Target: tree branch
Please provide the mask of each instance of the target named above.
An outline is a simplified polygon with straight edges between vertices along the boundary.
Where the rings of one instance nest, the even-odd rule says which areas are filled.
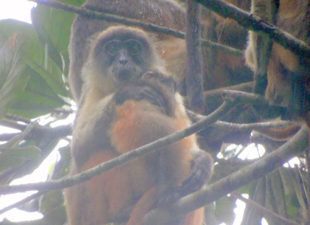
[[[185,34],[182,32],[167,28],[167,27],[157,25],[149,23],[144,23],[138,20],[126,18],[125,17],[117,16],[107,13],[103,13],[85,8],[81,8],[74,6],[61,3],[56,1],[50,0],[29,0],[38,4],[44,5],[63,10],[68,12],[72,12],[89,18],[103,20],[110,22],[114,22],[119,23],[130,26],[137,26],[150,31],[159,32],[179,38],[185,39]],[[218,43],[208,40],[202,39],[201,41],[203,46],[214,48],[217,48],[231,54],[241,56],[243,55],[243,51],[235,48]]]
[[[185,78],[186,88],[186,97],[189,107],[193,110],[197,112],[203,112],[204,106],[203,92],[202,63],[202,57],[200,41],[199,9],[198,3],[194,0],[187,0],[187,13],[186,36],[187,62],[187,74]]]
[[[290,34],[271,24],[264,21],[260,18],[256,17],[249,13],[245,11],[222,0],[198,0],[196,1],[213,11],[226,18],[227,17],[232,19],[238,22],[242,26],[247,29],[255,31],[262,34],[266,34],[270,38],[281,45],[285,48],[290,50],[298,55],[302,55],[306,57],[310,57],[310,47],[305,42],[298,39],[294,37]]]
[[[299,55],[303,55],[310,58],[310,47],[303,42],[277,27],[262,20],[239,8],[227,3],[222,0],[196,0],[201,4],[224,17],[228,17],[237,21],[242,26],[248,29],[268,35],[270,38],[284,47]],[[151,31],[160,32],[180,38],[185,38],[185,34],[165,27],[152,24],[143,23],[137,20],[131,19],[104,13],[99,13],[95,11],[68,5],[58,2],[50,0],[29,0],[39,4],[45,5],[64,10],[69,12],[73,12],[86,17],[120,23],[132,26],[138,26]],[[202,40],[203,46],[221,48],[221,50],[237,55],[241,55],[244,53],[240,50],[207,40]]]
[[[289,121],[272,121],[268,122],[248,123],[235,123],[223,121],[216,121],[215,123],[210,126],[214,127],[228,129],[233,131],[234,130],[242,131],[245,130],[254,130],[252,129],[262,130],[270,128],[284,128],[290,126],[294,124],[295,125],[296,123]],[[205,118],[205,116],[191,111],[187,109],[187,112],[191,119],[195,122],[201,120]]]
[[[30,133],[27,137],[30,138],[41,135],[48,135],[51,137],[61,137],[69,135],[73,132],[72,131],[71,125],[65,125],[56,127],[52,127],[42,126],[38,124],[36,124],[32,129]],[[14,121],[8,120],[0,120],[0,125],[16,129],[22,131],[23,131],[27,128],[28,124],[21,124]],[[9,138],[13,136],[13,137],[21,133],[14,133],[14,134],[0,135],[0,140],[4,141],[7,136]]]
[[[168,208],[160,208],[150,211],[145,218],[145,224],[152,225],[158,224],[158,220],[162,223],[168,222],[173,214],[174,217],[182,215],[201,207],[223,196],[269,173],[279,167],[293,157],[305,150],[308,146],[308,135],[307,128],[303,127],[293,138],[276,150],[246,167],[235,172],[227,177],[221,179],[197,192],[184,197]]]
[[[226,90],[234,90],[245,91],[250,92],[252,89],[254,82],[252,81],[248,82],[242,83],[235,85],[229,86],[213,89],[205,91],[204,92],[204,98],[210,97],[211,96],[215,96],[222,95],[223,91]]]
[[[6,194],[31,190],[47,191],[50,190],[66,188],[88,180],[95,176],[112,169],[116,167],[122,166],[130,161],[143,156],[149,153],[160,149],[165,146],[169,145],[186,137],[203,129],[207,125],[213,123],[228,112],[235,103],[231,101],[227,101],[222,104],[219,108],[205,118],[205,119],[195,123],[183,130],[174,133],[143,146],[121,155],[107,162],[101,164],[82,173],[72,177],[53,181],[37,183],[20,185],[14,185],[10,186],[6,185],[0,186],[0,194]]]
[[[0,125],[3,126],[4,126],[18,130],[24,130],[27,126],[27,124],[21,124],[14,121],[8,120],[0,120]]]
[[[246,92],[234,90],[223,90],[223,94],[222,92],[223,97],[229,97],[234,99],[239,102],[246,103],[250,103],[254,105],[269,105],[268,101],[262,96],[257,94],[254,94]]]
[[[30,201],[37,198],[41,195],[47,192],[39,192],[37,193],[36,193],[25,198],[15,203],[1,209],[0,210],[0,215],[14,208],[17,208]]]
[[[249,42],[251,42],[253,50],[253,60],[256,61],[254,71],[254,83],[253,92],[259,94],[263,95],[267,85],[267,72],[272,46],[272,41],[268,36],[259,34],[251,31],[249,33]],[[273,5],[274,2],[271,0],[252,0],[251,9],[251,13],[255,16],[262,18],[265,21],[271,23],[273,22],[273,16],[275,12]]]

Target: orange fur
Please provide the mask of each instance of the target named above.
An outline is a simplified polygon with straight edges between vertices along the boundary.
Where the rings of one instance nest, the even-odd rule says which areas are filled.
[[[67,215],[78,215],[76,216],[69,216],[68,219],[69,224],[76,225],[88,225],[105,224],[111,222],[118,216],[119,212],[128,207],[132,200],[131,191],[128,186],[129,178],[126,173],[125,169],[122,167],[113,169],[110,171],[101,175],[97,176],[86,182],[73,187],[66,190],[66,194],[67,204],[71,204],[67,209]],[[78,170],[70,172],[73,175],[116,157],[116,154],[109,150],[104,150],[91,156],[87,162],[83,166],[80,171]],[[107,193],[104,195],[99,193]],[[91,216],[92,220],[88,220]]]
[[[87,225],[104,224],[118,220],[122,217],[121,213],[125,212],[129,208],[130,216],[127,225],[140,225],[143,218],[149,210],[156,206],[157,200],[171,188],[180,186],[185,179],[191,175],[191,163],[194,158],[191,149],[195,147],[196,140],[194,134],[174,144],[167,146],[158,152],[152,153],[131,162],[119,168],[115,168],[108,172],[93,178],[91,180],[66,190],[66,196],[68,205],[69,225]],[[120,105],[115,105],[115,111],[111,122],[111,126],[106,128],[110,136],[112,149],[96,149],[92,153],[78,170],[73,164],[72,175],[90,168],[136,148],[188,126],[188,120],[185,114],[177,107],[171,116],[163,113],[153,105],[146,100],[137,101],[133,100],[128,100]],[[203,209],[198,209],[182,218],[180,223],[173,222],[166,225],[202,225],[204,218],[204,213]]]

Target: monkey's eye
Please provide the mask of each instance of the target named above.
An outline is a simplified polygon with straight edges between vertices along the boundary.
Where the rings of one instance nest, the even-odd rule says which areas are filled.
[[[141,43],[136,40],[131,39],[124,42],[125,46],[130,54],[133,56],[140,55],[142,50],[142,46]]]
[[[121,48],[121,42],[118,40],[111,40],[109,41],[105,44],[104,49],[107,54],[111,56],[113,56],[117,55],[119,51]]]

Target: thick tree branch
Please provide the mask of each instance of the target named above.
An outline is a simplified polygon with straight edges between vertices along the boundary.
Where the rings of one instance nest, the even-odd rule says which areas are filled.
[[[7,120],[19,121],[24,123],[27,124],[31,123],[31,120],[29,119],[27,119],[23,117],[16,115],[7,114],[6,116],[5,114],[5,118],[9,119]]]
[[[36,124],[32,129],[30,134],[26,137],[31,139],[32,138],[44,135],[48,135],[48,136],[56,138],[57,137],[63,137],[71,134],[72,130],[71,125],[66,125],[55,127],[51,127],[43,126]],[[8,120],[0,120],[0,125],[16,129],[22,131],[23,131],[27,128],[28,124],[21,124],[14,121]],[[0,140],[3,141],[8,140],[4,138],[15,136],[19,134],[20,133],[14,133],[16,134],[12,134],[0,135]]]
[[[20,142],[21,141],[28,137],[30,135],[34,128],[37,124],[35,123],[31,123],[27,125],[26,125],[23,131],[17,134],[9,140],[4,144],[0,146],[0,153],[3,149],[4,150],[11,147],[17,146]]]
[[[27,124],[21,124],[11,120],[0,120],[0,125],[3,126],[4,126],[18,130],[24,130],[27,126]]]
[[[186,38],[187,60],[187,75],[185,79],[186,87],[186,96],[189,107],[193,110],[197,112],[203,112],[204,106],[203,92],[202,63],[202,56],[201,49],[200,40],[199,7],[198,3],[194,0],[187,0],[187,8],[186,6],[187,11]]]
[[[225,115],[231,108],[235,103],[231,101],[227,101],[222,104],[219,108],[205,118],[205,119],[195,123],[183,130],[174,133],[143,146],[129,152],[113,159],[107,162],[101,164],[82,173],[75,176],[69,178],[46,182],[37,183],[20,185],[16,185],[8,186],[9,185],[0,186],[0,194],[6,194],[31,190],[47,191],[50,190],[66,188],[88,180],[95,176],[112,169],[116,167],[122,166],[130,161],[143,156],[152,152],[160,149],[165,146],[169,145],[186,137],[203,129],[207,125],[213,123],[217,120]]]
[[[255,63],[256,67],[254,70],[254,83],[253,92],[259,94],[263,95],[267,85],[267,71],[269,63],[270,53],[271,55],[272,41],[268,36],[259,34],[251,31],[249,33],[249,38],[252,45],[253,50],[253,56]],[[273,0],[252,0],[251,9],[251,13],[255,16],[262,18],[265,22],[273,23],[273,16],[275,12],[273,5]]]
[[[299,154],[308,147],[308,141],[307,139],[308,135],[307,128],[303,127],[293,138],[276,150],[250,165],[226,177],[221,179],[197,192],[187,196],[181,199],[168,208],[162,208],[153,210],[146,216],[145,220],[148,225],[158,224],[158,220],[163,224],[171,219],[172,214],[174,217],[182,215],[201,207],[247,184],[269,173],[282,165],[291,158]]]
[[[81,8],[51,0],[29,0],[39,4],[44,5],[63,10],[68,12],[72,12],[89,18],[103,20],[110,22],[114,22],[119,23],[130,26],[137,26],[150,31],[159,32],[176,37],[180,38],[185,39],[185,34],[182,32],[167,28],[168,27],[159,26],[154,24],[148,23],[144,23],[138,20],[132,19],[127,18],[106,13],[103,13],[85,8]],[[243,51],[238,49],[208,40],[203,39],[201,42],[203,46],[214,48],[217,48],[231,54],[241,56],[243,55]]]
[[[227,17],[232,19],[238,22],[242,26],[247,29],[256,31],[262,34],[266,34],[270,38],[281,45],[285,48],[290,50],[298,55],[301,55],[306,57],[310,57],[310,47],[304,42],[294,37],[290,34],[273,25],[268,23],[260,18],[256,17],[249,13],[245,11],[222,0],[198,0],[196,1],[213,11],[226,18]]]
[[[227,17],[235,20],[242,26],[248,29],[268,35],[270,38],[284,47],[299,55],[310,57],[310,47],[300,40],[294,37],[288,33],[279,29],[279,28],[264,21],[239,8],[227,3],[222,0],[196,0],[200,3],[211,10],[226,18]],[[122,17],[100,13],[90,10],[68,5],[58,2],[50,0],[49,1],[43,0],[30,0],[38,4],[47,5],[52,7],[79,14],[89,18],[100,19],[112,22],[116,22],[128,25],[141,27],[145,29],[163,33],[184,39],[186,34],[174,30],[152,24],[148,24],[132,19],[126,19]],[[202,45],[213,47],[218,47],[227,52],[238,55],[243,55],[242,51],[229,47],[207,40],[202,40]]]
[[[10,139],[19,134],[17,131],[16,133],[12,133],[0,134],[0,141],[6,141]]]

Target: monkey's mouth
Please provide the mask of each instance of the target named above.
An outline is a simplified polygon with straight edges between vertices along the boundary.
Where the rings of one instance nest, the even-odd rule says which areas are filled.
[[[125,82],[129,81],[137,75],[132,71],[130,70],[121,70],[118,74],[117,72],[116,78],[118,81]]]

